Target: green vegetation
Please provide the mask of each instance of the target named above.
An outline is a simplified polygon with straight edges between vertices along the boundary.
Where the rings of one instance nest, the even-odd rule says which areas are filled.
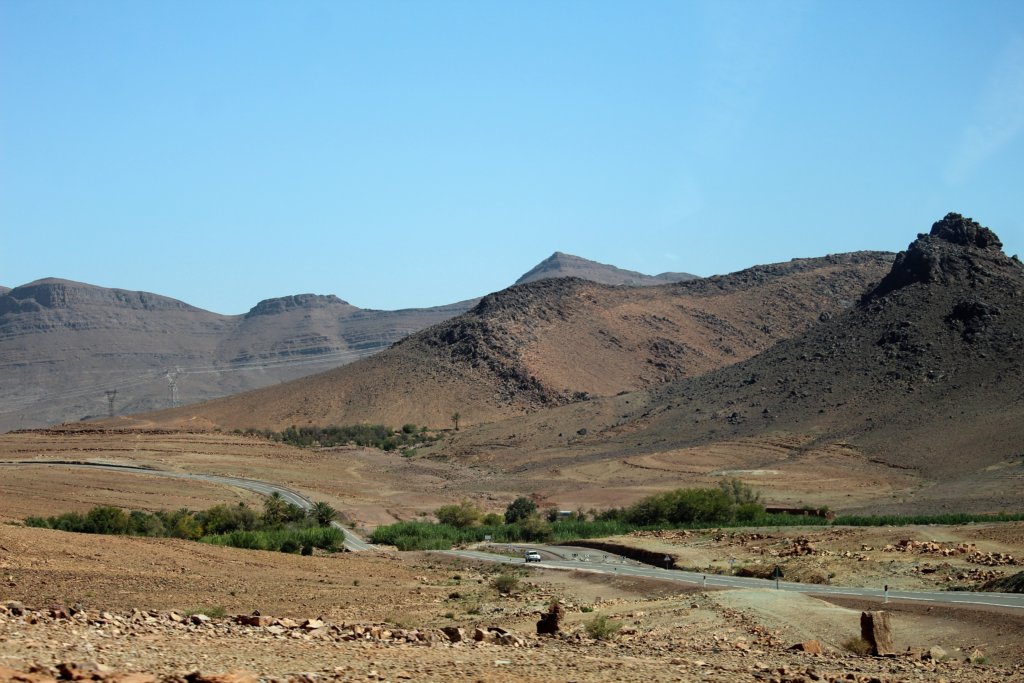
[[[979,523],[1024,521],[1024,513],[973,514],[963,513],[948,513],[932,515],[890,515],[868,516],[838,516],[831,523],[838,526],[898,526],[935,524],[940,525],[954,525],[981,522]]]
[[[561,520],[550,523],[536,515],[514,524],[481,524],[477,526],[463,527],[419,521],[406,521],[376,528],[371,537],[372,543],[396,546],[400,550],[435,550],[448,549],[458,545],[483,542],[488,535],[494,543],[565,542],[580,539],[625,535],[636,530],[652,530],[668,528],[664,525],[640,526],[617,520]],[[826,521],[819,518],[782,514],[761,516],[753,523],[762,526],[788,526],[825,525]],[[751,522],[736,521],[728,523],[716,523],[715,527],[729,527],[750,526]],[[671,525],[671,528],[707,528],[707,524]]]
[[[518,497],[511,503],[507,507],[504,515],[504,519],[507,524],[512,524],[528,518],[537,512],[537,506],[535,502],[528,498],[524,497]]]
[[[204,543],[256,550],[266,550],[293,553],[301,552],[305,548],[318,548],[334,551],[342,546],[345,534],[339,529],[332,527],[306,527],[304,528],[286,528],[257,531],[235,531],[225,534],[205,536],[199,539]]]
[[[310,555],[315,547],[333,551],[343,546],[344,532],[329,525],[338,514],[331,506],[322,502],[316,503],[308,514],[301,508],[285,501],[277,492],[264,500],[264,509],[261,515],[241,502],[237,506],[219,505],[203,511],[194,512],[184,508],[174,511],[130,511],[108,506],[96,507],[84,514],[73,512],[47,518],[31,517],[24,520],[27,526],[85,533],[179,538],[242,548],[278,551]]]
[[[515,591],[519,586],[520,582],[518,577],[513,574],[506,573],[502,573],[492,579],[491,586],[497,590],[500,594],[509,594]]]
[[[730,479],[711,489],[680,489],[648,497],[630,506],[586,514],[579,511],[561,520],[549,511],[544,519],[537,513],[537,505],[528,497],[519,497],[507,506],[503,517],[493,512],[485,515],[469,501],[440,508],[434,513],[440,523],[408,521],[377,528],[372,537],[373,543],[393,545],[402,550],[425,550],[448,549],[457,545],[483,542],[488,535],[493,543],[568,542],[579,539],[625,535],[633,531],[672,528],[696,529],[714,527],[864,525],[950,524],[1024,520],[1024,514],[977,515],[957,514],[914,516],[840,517],[831,522],[822,516],[766,512],[757,493],[738,480]]]
[[[843,648],[854,654],[864,656],[870,654],[871,650],[871,646],[867,641],[860,637],[852,637],[843,643]]]
[[[768,515],[757,501],[757,495],[740,482],[729,480],[716,489],[684,489],[649,497],[629,507],[607,510],[589,519],[582,511],[563,519],[549,513],[546,520],[538,514],[536,502],[526,497],[516,498],[506,509],[503,518],[495,513],[485,515],[469,501],[441,507],[435,513],[438,523],[408,521],[377,528],[372,537],[374,543],[393,545],[402,550],[448,549],[455,545],[480,542],[488,536],[497,543],[549,542],[627,534],[634,530],[670,527],[697,528],[710,525],[721,526],[748,525],[753,522],[775,525],[826,523],[824,519],[795,515]]]
[[[609,620],[605,615],[598,615],[584,625],[587,635],[591,638],[598,640],[613,640],[617,635],[622,626],[621,623]]]
[[[387,451],[401,450],[407,451],[421,445],[435,441],[438,437],[429,433],[426,427],[418,428],[412,424],[407,424],[397,431],[383,425],[360,425],[317,427],[319,426],[290,427],[282,432],[267,430],[248,429],[244,431],[236,430],[238,432],[300,447],[330,447],[348,445],[377,448]]]
[[[482,513],[474,504],[467,500],[463,500],[460,504],[443,506],[435,511],[435,515],[439,522],[460,528],[465,528],[470,527],[478,523],[482,517]]]

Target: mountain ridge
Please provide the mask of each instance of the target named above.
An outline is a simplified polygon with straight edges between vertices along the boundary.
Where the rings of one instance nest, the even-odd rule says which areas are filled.
[[[632,390],[707,371],[758,353],[786,336],[854,303],[868,285],[888,273],[893,255],[882,252],[858,252],[756,267],[730,275],[651,287],[617,287],[574,278],[540,279],[487,295],[470,311],[411,335],[379,355],[299,381],[140,418],[168,424],[207,423],[227,428],[281,428],[294,424],[348,424],[362,421],[443,426],[454,412],[460,412],[464,424],[499,419],[587,398]]]
[[[461,314],[477,303],[475,299],[438,306],[390,311],[359,308],[332,294],[300,294],[264,299],[241,315],[222,315],[161,294],[100,286],[50,276],[0,292],[0,383],[8,389],[0,397],[0,430],[38,426],[106,414],[109,408],[105,392],[116,390],[115,413],[120,414],[157,409],[173,401],[194,402],[284,381],[370,355],[425,327]]]

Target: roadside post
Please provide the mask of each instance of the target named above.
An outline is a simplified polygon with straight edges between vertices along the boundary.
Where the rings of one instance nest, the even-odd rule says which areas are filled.
[[[706,588],[706,582],[707,578],[706,575],[703,575],[702,578],[702,589]]]
[[[779,565],[775,565],[772,576],[775,580],[776,586],[776,590],[780,589],[779,582],[783,574],[781,569]]]
[[[887,604],[889,600],[889,588],[888,584],[885,584],[884,587],[883,591],[884,597],[884,604]]]
[[[666,554],[663,559],[666,571],[670,568],[672,560],[670,556]]]

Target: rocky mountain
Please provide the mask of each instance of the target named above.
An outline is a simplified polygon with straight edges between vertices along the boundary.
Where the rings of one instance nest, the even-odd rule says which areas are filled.
[[[1022,457],[1024,437],[1024,283],[1024,267],[1016,258],[1006,257],[994,232],[970,219],[951,212],[897,256],[890,272],[851,309],[743,363],[683,384],[662,387],[656,397],[666,407],[656,422],[672,421],[671,412],[699,409],[705,419],[690,422],[678,433],[686,438],[706,437],[708,433],[746,435],[782,429],[813,433],[815,443],[853,442],[894,467],[910,467],[936,477],[962,475],[964,471]]]
[[[515,284],[522,284],[543,279],[566,277],[575,277],[607,285],[651,286],[693,279],[699,277],[688,273],[664,273],[653,276],[618,268],[614,266],[595,262],[576,256],[557,251],[519,278]]]
[[[703,373],[746,359],[854,304],[869,285],[877,282],[891,268],[891,253],[861,252],[756,267],[730,275],[644,288],[613,287],[575,278],[544,279],[519,285],[483,298],[471,311],[410,336],[380,354],[328,372],[253,392],[145,417],[158,424],[207,424],[230,428],[262,427],[279,428],[295,424],[345,424],[367,421],[398,425],[410,423],[447,427],[456,411],[464,424],[481,423],[587,399],[640,389]]]
[[[0,431],[99,416],[109,413],[108,392],[117,391],[113,399],[114,413],[121,415],[210,399],[297,378],[366,357],[419,330],[467,311],[477,300],[436,307],[394,311],[362,310],[332,295],[303,294],[261,301],[243,316],[221,316],[160,295],[99,287],[57,279],[46,279],[15,288],[0,288]],[[669,274],[653,278],[558,253],[529,272],[547,272],[542,277],[558,277],[570,274],[622,284],[644,284],[670,280]]]
[[[496,462],[514,463],[520,476],[547,477],[552,469],[600,472],[600,489],[617,480],[636,486],[642,471],[648,486],[664,488],[684,475],[689,482],[734,473],[756,485],[774,487],[790,496],[799,485],[811,500],[823,489],[839,488],[870,511],[1019,511],[1024,486],[1024,265],[1003,253],[997,235],[973,220],[951,212],[897,256],[888,273],[848,308],[820,315],[820,321],[756,355],[714,371],[613,398],[594,400],[545,413],[542,418],[520,419],[465,432],[446,443],[444,452],[477,461],[495,457],[494,444],[506,444]],[[835,508],[851,506],[848,498],[815,501]]]
[[[57,279],[45,279],[0,294],[0,430],[43,425],[107,414],[111,405],[118,415],[197,401],[288,380],[372,354],[411,333],[466,311],[475,301],[432,308],[395,311],[362,310],[334,296],[301,295],[263,301],[243,316],[226,316],[199,309],[180,301],[150,293],[105,288]]]

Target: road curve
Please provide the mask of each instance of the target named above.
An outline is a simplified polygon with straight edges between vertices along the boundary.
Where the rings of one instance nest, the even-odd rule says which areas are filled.
[[[95,463],[61,460],[27,460],[25,461],[8,461],[0,462],[0,467],[53,465],[76,467],[85,467],[113,471],[202,481],[245,489],[266,496],[277,493],[287,502],[306,510],[313,508],[313,502],[291,489],[257,480],[228,476],[197,474],[162,470],[146,467],[130,465]],[[331,524],[344,533],[344,547],[350,551],[366,551],[374,547],[336,521]]]
[[[586,548],[573,548],[562,546],[527,546],[513,545],[512,551],[520,551],[528,547],[557,558],[526,564],[521,556],[515,557],[480,551],[465,550],[441,551],[446,554],[475,560],[563,570],[571,570],[647,578],[709,587],[773,589],[815,595],[854,597],[878,600],[883,603],[888,599],[959,605],[993,607],[1024,610],[1024,594],[992,593],[961,591],[937,591],[933,592],[890,590],[887,597],[883,588],[862,588],[800,583],[711,574],[703,574],[678,570],[657,568],[615,555]]]

